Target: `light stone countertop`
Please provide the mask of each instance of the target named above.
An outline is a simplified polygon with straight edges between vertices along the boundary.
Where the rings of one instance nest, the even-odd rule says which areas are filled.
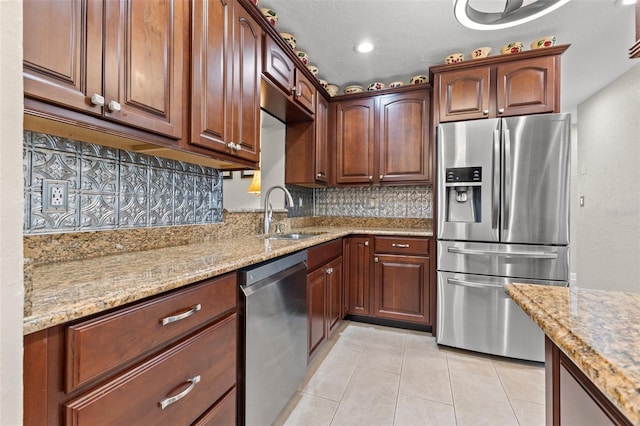
[[[585,289],[577,287],[567,288],[520,284],[510,284],[506,286],[509,295],[534,321],[544,332],[633,424],[640,424],[640,293],[633,293]]]
[[[31,314],[24,318],[23,329],[24,335],[113,308],[235,270],[244,267],[352,234],[413,236],[428,237],[433,235],[432,231],[419,229],[373,228],[310,227],[297,229],[292,232],[319,234],[310,238],[298,240],[267,240],[262,236],[250,236],[224,239],[86,259],[36,265],[32,268],[31,277],[33,288],[29,301],[32,307]]]

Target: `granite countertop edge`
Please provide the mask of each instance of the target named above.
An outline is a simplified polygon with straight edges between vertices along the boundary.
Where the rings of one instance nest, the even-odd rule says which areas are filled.
[[[633,424],[640,424],[640,403],[637,390],[640,390],[640,383],[629,377],[603,354],[589,344],[569,327],[561,322],[541,304],[527,294],[527,288],[532,285],[514,283],[506,285],[507,293],[543,331],[595,385]]]
[[[33,270],[32,314],[23,318],[23,335],[29,334],[118,307],[242,268],[350,235],[387,235],[429,237],[433,236],[432,230],[413,228],[366,228],[306,227],[292,230],[292,232],[319,234],[313,237],[297,240],[266,240],[262,235],[256,235],[236,238],[231,241],[206,242],[107,256],[103,258],[80,260],[35,266]],[[88,279],[68,277],[64,269],[77,271],[88,268],[102,270],[90,273]],[[168,254],[175,257],[170,264],[156,271],[149,261],[157,258],[159,263]],[[230,255],[217,260],[215,252],[223,248],[229,246]],[[110,267],[118,276],[113,285],[119,289],[110,288]],[[194,260],[195,266],[180,269],[182,258],[185,263]],[[124,272],[123,262],[131,265],[132,272]],[[261,251],[255,247],[264,245],[265,249]],[[115,266],[103,266],[103,262]],[[197,254],[190,258],[191,251]],[[58,270],[60,277],[55,277]]]

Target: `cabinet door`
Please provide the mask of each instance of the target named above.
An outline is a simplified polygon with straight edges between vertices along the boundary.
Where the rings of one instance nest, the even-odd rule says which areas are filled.
[[[346,276],[348,290],[349,306],[349,314],[365,316],[371,314],[370,306],[371,248],[372,246],[371,239],[366,237],[351,237],[348,242],[348,262]]]
[[[177,139],[182,137],[183,85],[186,76],[184,64],[185,56],[184,44],[189,31],[184,26],[184,2],[180,0],[150,0],[144,1],[121,0],[105,2],[104,55],[104,96],[105,100],[104,115],[115,121],[172,137]]]
[[[342,317],[342,294],[343,290],[342,257],[340,257],[327,264],[327,272],[326,291],[327,305],[327,316],[326,318],[327,334],[328,338],[339,324]]]
[[[455,121],[481,118],[486,117],[490,114],[490,82],[491,70],[489,66],[473,69],[467,69],[463,70],[446,72],[439,75],[437,83],[439,96],[439,107],[440,111],[439,116],[440,122]]]
[[[296,75],[295,97],[295,101],[300,105],[312,113],[316,112],[315,111],[315,107],[316,89],[314,85],[303,73],[296,69],[295,75]]]
[[[403,181],[429,182],[430,176],[430,127],[429,92],[424,90],[414,92],[382,96],[379,102],[378,116],[379,182],[383,183]]]
[[[233,89],[234,107],[232,113],[233,142],[240,147],[236,152],[236,156],[255,162],[259,162],[260,138],[260,79],[262,68],[261,64],[262,52],[262,31],[260,27],[250,15],[239,3],[234,2],[234,58]]]
[[[329,105],[327,100],[322,96],[318,95],[316,108],[314,125],[315,127],[315,156],[314,160],[315,164],[315,181],[324,183],[328,183],[329,177],[329,158],[328,135],[328,111]]]
[[[366,98],[339,102],[335,104],[336,148],[337,163],[336,178],[337,183],[367,183],[373,181],[374,154],[374,123],[375,115],[373,98]]]
[[[192,0],[192,36],[191,54],[192,58],[191,79],[191,127],[189,143],[220,152],[228,152],[227,144],[231,137],[231,117],[232,95],[231,88],[232,58],[230,46],[232,10],[229,2],[222,0]]]
[[[307,312],[308,334],[308,356],[311,357],[315,351],[327,337],[325,322],[326,305],[325,294],[325,282],[326,268],[322,267],[307,275]]]
[[[83,0],[79,1],[69,0],[52,1],[24,0],[23,7],[24,31],[23,35],[24,61],[24,88],[25,96],[99,116],[103,113],[101,106],[93,105],[90,100],[93,94],[102,95],[102,2]]]
[[[422,323],[426,324],[429,320],[428,286],[429,268],[429,257],[390,255],[374,255],[374,316],[381,318]]]
[[[497,70],[497,98],[498,116],[509,116],[553,112],[559,112],[559,73],[556,68],[559,64],[559,57],[551,56],[516,61],[498,65]]]
[[[271,36],[266,36],[265,38],[263,71],[266,76],[280,87],[286,94],[293,94],[295,91],[295,66],[293,62]]]

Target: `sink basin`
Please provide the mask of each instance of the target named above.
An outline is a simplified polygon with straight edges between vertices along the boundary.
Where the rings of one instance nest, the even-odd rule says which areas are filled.
[[[318,235],[320,234],[302,233],[286,233],[282,234],[274,234],[268,237],[268,239],[281,240],[298,240],[313,237]]]

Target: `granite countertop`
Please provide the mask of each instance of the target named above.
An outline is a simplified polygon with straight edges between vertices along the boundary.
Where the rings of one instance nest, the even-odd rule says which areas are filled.
[[[352,234],[417,236],[424,237],[432,236],[432,230],[413,229],[379,228],[306,227],[294,230],[294,232],[319,234],[310,238],[298,240],[268,240],[260,235],[223,239],[99,257],[89,259],[50,263],[34,266],[30,273],[33,289],[30,295],[31,313],[23,319],[23,334],[27,334],[103,311],[244,267]]]
[[[640,424],[640,293],[633,293],[586,289],[575,287],[569,288],[519,284],[509,284],[506,289],[509,295],[541,328],[545,333],[585,374],[633,424]]]

